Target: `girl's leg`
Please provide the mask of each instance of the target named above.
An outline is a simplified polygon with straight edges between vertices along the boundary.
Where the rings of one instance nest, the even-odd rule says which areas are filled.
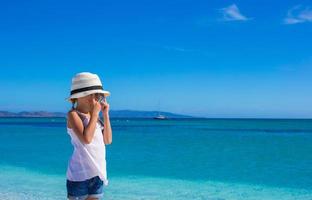
[[[89,197],[85,200],[99,200],[99,198],[91,197]]]

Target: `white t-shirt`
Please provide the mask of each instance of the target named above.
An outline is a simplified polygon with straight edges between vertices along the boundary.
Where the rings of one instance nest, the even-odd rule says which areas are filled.
[[[74,147],[74,150],[72,156],[69,161],[66,175],[68,180],[73,181],[82,181],[98,176],[99,176],[106,186],[108,184],[106,168],[106,152],[105,145],[103,139],[102,129],[104,128],[101,123],[97,122],[94,136],[90,144],[85,144],[80,141],[78,137],[75,133],[73,129],[67,127],[67,132],[71,138],[71,142]],[[88,126],[89,119],[82,114],[80,112],[76,111],[82,119],[84,127]]]

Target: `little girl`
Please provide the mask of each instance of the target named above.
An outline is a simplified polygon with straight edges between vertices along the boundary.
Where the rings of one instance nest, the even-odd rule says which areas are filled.
[[[74,150],[71,158],[69,161],[67,171],[67,195],[68,199],[85,200],[93,200],[100,199],[103,194],[103,184],[107,185],[108,183],[106,170],[105,145],[112,143],[112,133],[109,116],[109,104],[104,100],[111,94],[107,91],[103,90],[102,84],[98,76],[95,74],[85,72],[75,75],[72,80],[71,93],[69,99],[73,105],[72,109],[68,112],[67,119],[67,131],[71,138],[71,142],[74,147]],[[99,119],[99,112],[102,111],[103,119],[104,123]]]

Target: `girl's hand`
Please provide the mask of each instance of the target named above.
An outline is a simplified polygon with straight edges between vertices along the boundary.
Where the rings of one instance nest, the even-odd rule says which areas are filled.
[[[91,111],[92,115],[94,114],[98,115],[101,110],[101,104],[94,99],[93,100],[93,107]]]
[[[103,114],[103,115],[108,114],[109,110],[109,103],[108,105],[107,101],[103,101],[105,102],[101,103],[101,110]]]

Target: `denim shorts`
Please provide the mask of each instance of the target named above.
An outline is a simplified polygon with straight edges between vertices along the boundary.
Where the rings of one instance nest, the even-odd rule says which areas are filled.
[[[67,188],[67,195],[68,199],[73,200],[84,200],[88,197],[92,197],[100,199],[103,195],[103,181],[98,177],[100,176],[97,176],[92,178],[84,181],[73,181],[67,180],[66,186]]]

